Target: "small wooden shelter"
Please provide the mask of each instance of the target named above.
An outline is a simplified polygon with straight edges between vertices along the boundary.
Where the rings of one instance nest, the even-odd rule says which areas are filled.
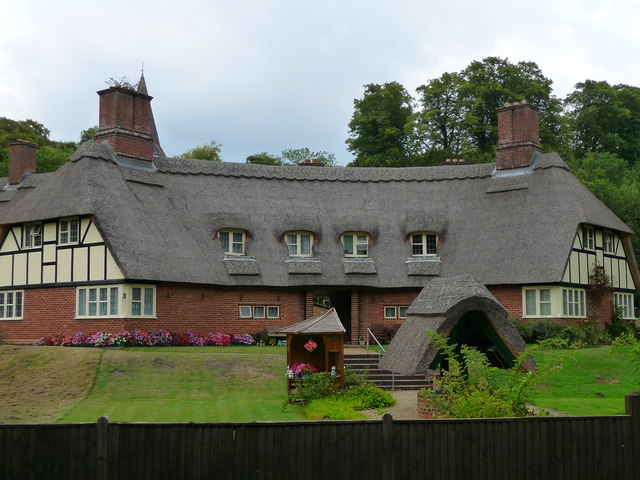
[[[320,372],[332,372],[332,366],[335,373],[335,382],[342,387],[344,383],[344,335],[346,331],[335,309],[332,308],[324,313],[290,326],[280,329],[274,333],[287,334],[287,364],[291,366],[297,363],[306,363],[316,368]],[[295,378],[288,378],[288,391],[292,388]]]

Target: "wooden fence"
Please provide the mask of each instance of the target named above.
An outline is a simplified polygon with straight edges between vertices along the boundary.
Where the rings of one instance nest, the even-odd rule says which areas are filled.
[[[387,414],[382,421],[353,421],[225,424],[161,424],[109,422],[104,416],[93,424],[47,425],[0,425],[0,479],[17,479],[261,479],[397,479],[501,479],[510,480],[533,479],[627,480],[640,479],[640,393],[626,396],[626,416],[450,420],[395,421]]]

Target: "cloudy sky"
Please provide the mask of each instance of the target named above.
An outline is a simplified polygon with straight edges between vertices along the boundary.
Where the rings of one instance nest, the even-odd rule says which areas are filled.
[[[77,140],[81,131],[97,123],[98,95],[110,77],[138,81],[142,63],[164,152],[172,156],[213,139],[221,143],[224,161],[243,162],[247,156],[264,150],[275,155],[287,148],[307,147],[334,153],[341,165],[353,159],[345,147],[354,99],[362,96],[364,84],[398,81],[414,95],[416,87],[445,72],[461,70],[471,62],[489,56],[508,57],[510,61],[534,61],[553,82],[556,96],[564,97],[577,82],[590,79],[640,86],[640,3],[635,0],[485,0],[425,0],[367,1],[353,0],[173,0],[96,2],[91,0],[0,0],[0,115],[17,120],[35,119],[50,129],[53,140]]]

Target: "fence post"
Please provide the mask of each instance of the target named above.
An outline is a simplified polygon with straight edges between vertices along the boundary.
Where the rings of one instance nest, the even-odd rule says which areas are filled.
[[[96,457],[96,476],[97,480],[109,480],[108,463],[109,430],[109,417],[103,416],[97,420]]]
[[[394,480],[394,461],[393,438],[393,419],[391,415],[387,413],[382,418],[382,480]]]
[[[636,392],[625,395],[625,413],[630,416],[631,432],[630,438],[631,440],[631,449],[630,456],[634,464],[631,468],[634,473],[640,468],[640,393]],[[628,455],[625,451],[625,458]]]

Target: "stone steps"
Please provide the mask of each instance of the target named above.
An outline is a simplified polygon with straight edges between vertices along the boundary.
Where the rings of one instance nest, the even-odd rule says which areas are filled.
[[[407,376],[396,374],[386,370],[379,369],[378,364],[379,358],[377,354],[367,354],[351,353],[347,351],[344,357],[345,366],[350,368],[360,373],[367,375],[367,378],[378,387],[387,390],[418,390],[427,386],[426,380],[424,376]]]

